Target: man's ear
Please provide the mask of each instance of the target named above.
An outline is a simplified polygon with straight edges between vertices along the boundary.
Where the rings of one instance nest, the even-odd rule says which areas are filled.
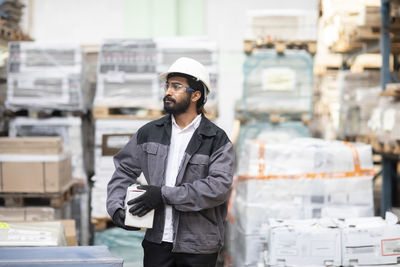
[[[191,101],[193,102],[197,102],[201,97],[201,93],[200,91],[196,91],[192,93]]]

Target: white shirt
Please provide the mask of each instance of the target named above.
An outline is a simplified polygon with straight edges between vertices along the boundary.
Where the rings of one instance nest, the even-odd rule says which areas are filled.
[[[201,121],[201,114],[199,114],[192,122],[183,129],[181,129],[176,123],[173,115],[172,117],[172,121],[171,140],[169,149],[166,169],[166,173],[165,186],[174,187],[176,183],[176,180],[180,165],[189,142],[193,135],[193,134],[198,127]],[[165,223],[163,235],[162,241],[166,242],[173,242],[173,229],[172,212],[172,208],[170,205],[166,205],[165,216]]]

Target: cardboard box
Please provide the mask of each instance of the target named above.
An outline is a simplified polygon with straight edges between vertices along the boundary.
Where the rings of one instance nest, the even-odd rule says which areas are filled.
[[[71,170],[71,158],[69,154],[62,154],[58,155],[0,155],[0,184],[1,192],[38,192],[42,193],[53,192],[61,192],[72,181]]]
[[[104,134],[102,137],[102,156],[113,156],[121,150],[129,141],[132,138],[133,134],[132,134],[126,133],[128,134]]]
[[[63,141],[61,137],[18,137],[14,138],[8,137],[0,137],[0,154],[61,154],[63,151]]]

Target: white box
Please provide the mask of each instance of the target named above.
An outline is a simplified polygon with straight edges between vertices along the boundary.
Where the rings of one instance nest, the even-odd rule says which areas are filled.
[[[299,221],[292,220],[271,226],[268,239],[267,265],[292,266],[309,266],[313,265],[322,266],[328,265],[333,266],[340,266],[341,262],[341,239],[340,228],[335,225],[335,221],[327,220],[297,220]]]
[[[342,230],[342,249],[343,253],[342,258],[342,265],[345,266],[364,265],[385,264],[396,264],[400,255],[400,225],[388,223],[379,217],[373,217],[371,218],[361,218],[349,220],[346,220]]]
[[[127,202],[132,199],[136,198],[145,193],[145,190],[137,189],[138,185],[134,184],[127,188],[127,192],[125,200],[126,215],[125,220],[125,225],[130,226],[144,228],[152,228],[153,224],[154,214],[154,209],[145,215],[141,217],[132,215],[129,211],[129,208],[133,207],[131,206],[133,205],[127,205]]]

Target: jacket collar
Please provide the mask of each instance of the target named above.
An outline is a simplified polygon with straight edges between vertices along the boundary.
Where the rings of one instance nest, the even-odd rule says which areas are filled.
[[[210,137],[216,135],[216,128],[214,124],[202,114],[202,118],[199,126],[197,130],[198,134]],[[169,114],[155,121],[155,124],[158,126],[163,126],[163,125],[167,126],[167,125],[171,126],[172,121],[171,119],[171,115]]]

